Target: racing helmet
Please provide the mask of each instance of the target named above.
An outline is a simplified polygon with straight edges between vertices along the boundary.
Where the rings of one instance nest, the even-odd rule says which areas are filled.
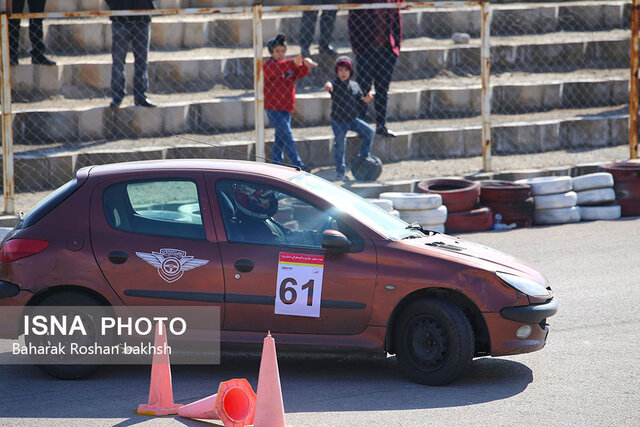
[[[250,184],[239,183],[235,185],[234,197],[238,210],[247,216],[256,218],[265,219],[274,215],[278,210],[278,201],[274,191],[261,186],[257,186]]]

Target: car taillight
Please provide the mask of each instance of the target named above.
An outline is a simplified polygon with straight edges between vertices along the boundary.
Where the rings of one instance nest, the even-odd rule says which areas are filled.
[[[49,245],[48,241],[32,239],[15,239],[5,242],[0,251],[0,263],[7,263],[36,254],[46,249]]]

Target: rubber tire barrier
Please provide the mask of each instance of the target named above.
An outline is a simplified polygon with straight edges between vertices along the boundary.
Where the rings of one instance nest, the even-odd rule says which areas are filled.
[[[594,205],[612,202],[616,200],[615,192],[613,188],[597,188],[599,189],[594,189],[582,191],[577,192],[577,205]]]
[[[621,162],[610,163],[599,166],[598,170],[610,173],[613,175],[614,181],[616,183],[632,181],[636,182],[640,182],[640,163],[634,162],[625,161]]]
[[[393,215],[397,217],[400,217],[400,213],[399,211],[394,209],[395,210],[387,211],[392,215]]]
[[[536,210],[551,209],[569,208],[575,206],[578,198],[576,193],[572,191],[567,191],[569,192],[558,194],[554,194],[534,196],[535,208]]]
[[[392,201],[394,209],[403,210],[432,209],[436,208],[442,205],[442,196],[435,194],[421,194],[413,193],[391,192],[380,193],[379,199],[387,199]]]
[[[531,187],[526,184],[519,184],[511,181],[491,180],[485,180],[477,182],[480,186],[480,200],[481,204],[485,205],[490,201],[503,201],[526,200],[531,196]]]
[[[567,176],[551,176],[547,177],[537,177],[515,181],[517,183],[531,185],[532,196],[564,193],[571,191],[572,186],[571,181],[571,177]]]
[[[493,224],[493,215],[491,209],[485,206],[480,207],[469,211],[451,213],[448,214],[445,224],[446,234],[468,232],[473,232],[489,230]]]
[[[614,187],[616,198],[623,200],[640,199],[640,180],[636,182],[632,181],[615,183]]]
[[[442,198],[442,202],[447,208],[450,213],[461,212],[470,210],[477,206],[480,193],[480,188],[479,184],[473,181],[462,179],[432,179],[418,182],[416,192],[421,193],[425,193],[440,194]]]
[[[375,205],[387,211],[390,211],[394,209],[392,200],[386,199],[366,198],[366,200]]]
[[[562,224],[576,222],[580,222],[580,213],[579,208],[574,206],[569,208],[549,209],[538,210],[534,211],[533,220],[534,224],[544,225],[557,224]]]
[[[614,183],[613,175],[607,172],[597,172],[572,178],[572,189],[577,192],[580,191],[603,188],[613,187]]]
[[[617,219],[621,217],[621,209],[620,205],[610,205],[606,206],[583,206],[579,207],[580,212],[581,220],[613,220]]]
[[[619,200],[617,201],[621,208],[621,216],[640,216],[640,199],[631,199],[629,200]]]
[[[439,224],[441,225],[431,225],[427,227],[422,227],[426,229],[426,230],[433,231],[443,234],[445,233],[445,225],[443,224]]]
[[[410,224],[415,222],[423,226],[440,225],[444,224],[447,218],[447,207],[443,205],[435,209],[413,210],[399,210],[400,218]]]
[[[524,224],[528,222],[529,226],[531,224],[531,220],[535,207],[534,198],[530,197],[524,200],[491,201],[486,205],[491,208],[494,215],[499,214],[503,217],[501,223],[508,224],[514,223],[519,224]]]
[[[377,157],[370,154],[367,158],[359,157],[359,156],[353,159],[350,164],[351,172],[356,180],[365,181],[374,181],[381,175],[383,162]]]

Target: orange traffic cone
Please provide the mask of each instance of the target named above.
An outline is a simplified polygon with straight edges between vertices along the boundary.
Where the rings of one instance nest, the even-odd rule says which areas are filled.
[[[254,419],[254,427],[285,427],[285,418],[282,394],[275,346],[275,342],[268,331],[268,334],[264,341],[259,374],[256,407]]]
[[[161,353],[156,351],[153,356],[148,404],[140,404],[137,410],[137,414],[150,415],[166,415],[177,414],[178,410],[182,405],[173,403],[173,396],[171,374],[169,355],[167,351]],[[154,342],[155,349],[168,349],[167,342],[166,329],[163,322],[160,320],[156,326]]]
[[[226,427],[242,427],[253,424],[256,400],[256,395],[251,386],[246,379],[234,379],[220,383],[218,393],[189,404],[185,405],[178,409],[178,415],[188,418],[207,419],[220,419]]]

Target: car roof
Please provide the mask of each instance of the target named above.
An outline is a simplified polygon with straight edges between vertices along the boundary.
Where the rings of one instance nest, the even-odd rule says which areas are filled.
[[[300,170],[294,167],[277,165],[252,161],[213,159],[170,159],[165,160],[157,160],[126,162],[102,165],[91,166],[78,171],[78,175],[101,176],[110,176],[124,173],[143,172],[200,171],[218,171],[241,172],[269,176],[285,180],[289,179],[297,174],[301,173]]]

